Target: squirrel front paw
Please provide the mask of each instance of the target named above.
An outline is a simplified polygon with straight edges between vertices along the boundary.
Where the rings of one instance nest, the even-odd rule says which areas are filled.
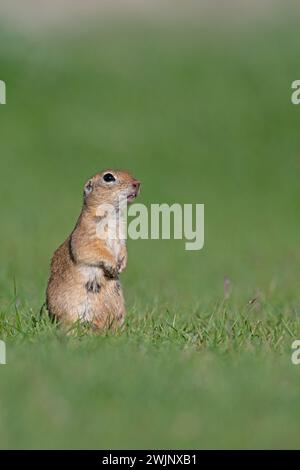
[[[103,269],[105,277],[112,279],[117,278],[118,278],[119,271],[118,268],[118,264],[116,267],[109,265],[105,263],[100,263],[100,265],[99,267]]]
[[[118,262],[117,266],[118,272],[119,273],[123,272],[125,270],[127,263],[126,256],[123,256]]]

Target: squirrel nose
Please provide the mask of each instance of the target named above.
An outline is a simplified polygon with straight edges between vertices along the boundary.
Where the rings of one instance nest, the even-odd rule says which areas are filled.
[[[136,180],[134,180],[132,184],[133,188],[137,190],[139,190],[141,184],[140,181]]]

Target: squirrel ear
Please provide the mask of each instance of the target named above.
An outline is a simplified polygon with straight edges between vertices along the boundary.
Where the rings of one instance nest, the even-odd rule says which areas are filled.
[[[84,194],[85,196],[89,195],[92,191],[93,189],[93,185],[92,180],[89,180],[86,184],[84,188]]]

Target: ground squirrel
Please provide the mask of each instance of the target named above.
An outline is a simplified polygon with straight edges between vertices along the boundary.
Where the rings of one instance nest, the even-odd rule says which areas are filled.
[[[140,182],[124,171],[107,170],[97,174],[84,185],[84,198],[82,210],[73,232],[55,252],[51,264],[51,272],[47,289],[46,302],[49,314],[63,324],[71,324],[77,321],[88,322],[94,328],[101,330],[122,325],[125,314],[124,298],[119,280],[119,274],[125,269],[127,262],[127,252],[122,225],[122,216],[127,204],[136,198],[140,189]]]

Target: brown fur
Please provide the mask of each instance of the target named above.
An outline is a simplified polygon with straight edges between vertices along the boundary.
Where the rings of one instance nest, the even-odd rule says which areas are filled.
[[[50,315],[55,317],[61,324],[71,324],[77,321],[89,322],[94,328],[101,330],[122,325],[125,314],[124,298],[119,280],[119,273],[126,269],[127,259],[127,253],[125,241],[119,238],[112,240],[107,225],[110,220],[111,214],[100,206],[104,204],[110,204],[119,212],[120,201],[133,200],[139,192],[140,183],[127,172],[111,170],[107,170],[97,174],[86,183],[84,191],[84,201],[82,211],[73,232],[55,252],[51,264],[51,271],[47,291],[47,307]],[[105,182],[103,176],[108,173],[112,174],[116,178],[116,182]],[[104,228],[104,236],[100,237],[96,230],[100,227]]]

